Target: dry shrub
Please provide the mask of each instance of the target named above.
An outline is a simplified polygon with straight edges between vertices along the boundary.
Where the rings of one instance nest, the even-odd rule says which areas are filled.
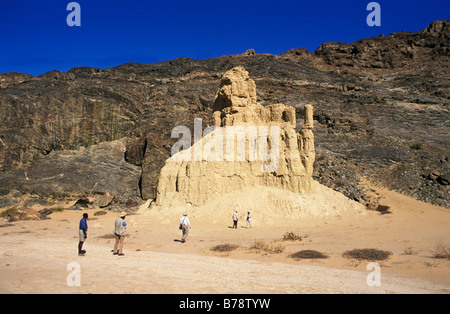
[[[318,251],[312,250],[301,250],[303,251],[299,251],[288,256],[295,259],[325,259],[329,257],[325,254]]]
[[[1,212],[0,213],[0,218],[3,218],[8,216],[17,211],[17,208],[13,207],[10,208],[5,210]]]
[[[450,259],[450,247],[443,244],[439,244],[433,249],[431,249],[433,258],[437,258]]]
[[[341,188],[346,186],[346,185],[345,181],[339,178],[337,178],[333,180],[334,189],[335,188]]]
[[[423,143],[421,142],[416,141],[409,144],[409,146],[410,148],[415,150],[419,150],[423,148]]]
[[[302,239],[302,237],[298,235],[291,231],[292,232],[286,232],[283,237],[283,240],[286,241],[290,240],[293,241],[299,240],[300,242]]]
[[[347,251],[342,255],[347,258],[352,258],[360,260],[367,260],[372,261],[385,260],[389,258],[392,253],[392,252],[375,249],[367,248],[363,249],[356,249],[348,251]]]
[[[281,253],[283,252],[285,247],[283,245],[275,243],[269,243],[261,240],[259,241],[255,241],[254,245],[253,245],[249,248],[252,250],[261,251],[269,253]]]
[[[238,245],[232,244],[220,244],[211,248],[210,250],[216,252],[229,252],[234,250],[238,248]]]
[[[382,205],[381,204],[377,206],[376,211],[381,212],[379,213],[383,215],[386,214],[391,214],[392,212],[390,210],[390,206]]]
[[[412,247],[408,247],[408,248],[404,250],[403,255],[413,255],[417,254]]]

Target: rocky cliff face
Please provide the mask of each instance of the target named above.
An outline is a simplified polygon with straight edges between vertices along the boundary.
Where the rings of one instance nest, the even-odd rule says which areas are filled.
[[[92,145],[88,148],[82,147],[76,150],[53,151],[44,158],[26,168],[20,168],[2,173],[2,186],[28,194],[39,195],[45,199],[54,197],[73,198],[84,196],[99,196],[109,192],[123,199],[135,199],[139,192],[139,179],[141,175],[140,168],[125,161],[123,156],[126,148],[126,139],[124,139]]]
[[[91,146],[124,138],[125,152],[110,165],[120,169],[125,161],[140,171],[135,198],[156,198],[160,172],[176,140],[171,137],[171,130],[178,125],[188,126],[193,134],[193,118],[202,118],[203,129],[218,122],[213,112],[227,107],[226,99],[214,100],[223,73],[237,66],[244,67],[255,82],[256,102],[263,106],[281,103],[295,108],[298,134],[303,125],[305,104],[314,104],[316,154],[313,175],[318,181],[362,203],[369,201],[359,181],[362,177],[422,200],[449,207],[449,127],[448,122],[450,97],[449,64],[450,58],[449,21],[437,21],[418,33],[403,32],[361,40],[354,43],[326,43],[313,53],[300,49],[294,49],[279,56],[264,54],[235,55],[205,60],[180,59],[154,64],[126,64],[110,69],[75,68],[67,72],[52,71],[37,77],[16,73],[0,74],[0,187],[2,198],[15,188],[24,193],[29,191],[25,184],[17,184],[25,172],[50,165],[49,160],[58,153],[70,151],[76,153]],[[35,178],[33,193],[44,196],[47,190],[45,176]],[[56,197],[78,190],[68,184],[62,191],[54,191]],[[72,170],[64,175],[76,179],[81,172]],[[86,182],[86,188],[76,193],[94,193]],[[117,186],[124,184],[122,179],[114,179]],[[95,193],[108,192],[104,188]]]
[[[238,66],[228,71],[222,76],[221,84],[214,103],[214,117],[215,125],[209,133],[189,148],[177,153],[167,160],[160,174],[156,204],[164,206],[173,206],[189,204],[200,206],[227,193],[249,187],[258,186],[276,187],[298,193],[309,193],[313,190],[312,179],[314,159],[313,110],[311,105],[305,105],[305,122],[299,134],[295,132],[296,125],[295,108],[281,104],[263,106],[257,102],[256,85],[244,68]]]

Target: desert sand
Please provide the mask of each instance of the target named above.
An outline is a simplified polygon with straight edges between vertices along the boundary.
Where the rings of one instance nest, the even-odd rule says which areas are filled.
[[[292,204],[303,200],[296,200],[273,207],[277,200],[276,194],[258,195],[257,190],[250,190],[255,195],[253,199],[247,194],[248,203],[236,201],[244,195],[225,195],[217,202],[204,206],[214,206],[214,214],[206,214],[201,208],[177,208],[167,209],[155,208],[127,216],[128,232],[124,247],[125,256],[113,256],[111,252],[115,241],[112,236],[113,222],[119,214],[112,212],[99,216],[93,216],[100,208],[78,211],[68,210],[52,213],[47,220],[4,222],[0,223],[0,293],[196,293],[238,294],[347,293],[450,293],[450,260],[433,258],[432,250],[439,244],[450,246],[450,212],[444,208],[433,206],[381,188],[374,188],[382,204],[390,207],[390,213],[382,215],[339,198],[306,202],[297,209]],[[369,262],[342,257],[345,251],[358,248],[374,248],[393,252],[388,260],[380,261],[380,286],[369,286],[366,279],[371,272],[367,267]],[[88,238],[85,243],[86,256],[77,255],[78,224],[83,212],[88,212]],[[185,210],[193,227],[186,243],[180,243],[181,233],[178,229],[178,221]],[[314,250],[327,254],[328,259],[293,259],[288,255],[301,250]],[[282,252],[267,252],[250,249],[257,240],[283,248]],[[217,244],[231,244],[239,246],[235,251],[221,253],[210,250]],[[79,267],[80,286],[69,284],[74,268],[67,268],[75,262]],[[291,231],[303,237],[301,241],[283,241],[283,234]],[[231,215],[236,208],[240,215],[239,229],[232,229]],[[247,229],[245,219],[247,208],[253,212],[253,227]],[[311,209],[311,203],[321,203],[332,210],[325,212],[321,208]],[[346,203],[346,210],[338,210]],[[267,209],[260,204],[267,203]]]

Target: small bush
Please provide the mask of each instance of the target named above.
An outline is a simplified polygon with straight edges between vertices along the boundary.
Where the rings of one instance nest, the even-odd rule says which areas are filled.
[[[412,149],[417,150],[419,150],[423,148],[423,143],[421,142],[416,142],[418,141],[410,143],[409,147]]]
[[[17,208],[13,207],[8,209],[7,209],[1,212],[0,215],[1,218],[4,218],[13,213],[17,211]]]
[[[339,178],[337,178],[333,180],[334,189],[335,188],[341,188],[346,186],[346,185],[345,181]]]
[[[268,243],[264,241],[255,241],[254,245],[250,247],[250,249],[258,251],[262,251],[270,253],[282,253],[284,250],[284,246],[280,244],[272,243]]]
[[[403,255],[415,255],[416,253],[413,249],[412,247],[408,247],[408,248],[404,250]]]
[[[382,205],[381,204],[377,206],[376,211],[380,212],[381,215],[387,214],[391,214],[392,212],[390,210],[390,206]]]
[[[443,244],[439,244],[435,247],[437,248],[432,249],[432,254],[433,258],[443,258],[450,259],[450,247]]]
[[[63,205],[59,205],[54,208],[54,212],[60,212],[64,211],[64,207]]]
[[[367,248],[365,249],[356,249],[348,251],[347,251],[342,255],[347,258],[352,258],[360,260],[367,260],[372,261],[377,260],[385,260],[389,258],[392,253],[388,251]]]
[[[221,245],[217,245],[211,248],[210,250],[216,252],[229,252],[234,250],[238,248],[238,246],[233,244],[219,244]]]
[[[289,241],[294,241],[298,240],[301,241],[302,239],[302,237],[298,235],[291,231],[292,232],[286,232],[283,237],[283,240],[286,241],[291,240]]]
[[[303,251],[299,251],[288,256],[295,259],[326,259],[329,257],[325,254],[314,250],[301,250]]]

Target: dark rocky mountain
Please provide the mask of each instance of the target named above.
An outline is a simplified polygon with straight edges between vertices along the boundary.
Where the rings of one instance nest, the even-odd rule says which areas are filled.
[[[203,118],[203,127],[212,124],[212,104],[223,73],[236,66],[244,66],[256,82],[258,99],[263,104],[283,103],[297,108],[298,128],[301,128],[303,107],[309,103],[315,106],[315,135],[317,156],[314,175],[318,181],[364,203],[370,202],[361,181],[365,179],[419,199],[449,208],[450,154],[449,126],[450,83],[450,21],[435,21],[423,31],[415,33],[403,32],[360,40],[353,43],[324,43],[313,54],[304,49],[293,49],[281,55],[247,53],[204,60],[180,59],[151,64],[130,63],[107,69],[79,67],[66,72],[52,71],[36,77],[27,74],[13,73],[0,73],[0,204],[14,194],[23,193],[35,194],[43,198],[78,197],[110,192],[132,200],[154,198],[158,174],[176,139],[171,139],[171,130],[179,124],[193,128],[194,118]]]

